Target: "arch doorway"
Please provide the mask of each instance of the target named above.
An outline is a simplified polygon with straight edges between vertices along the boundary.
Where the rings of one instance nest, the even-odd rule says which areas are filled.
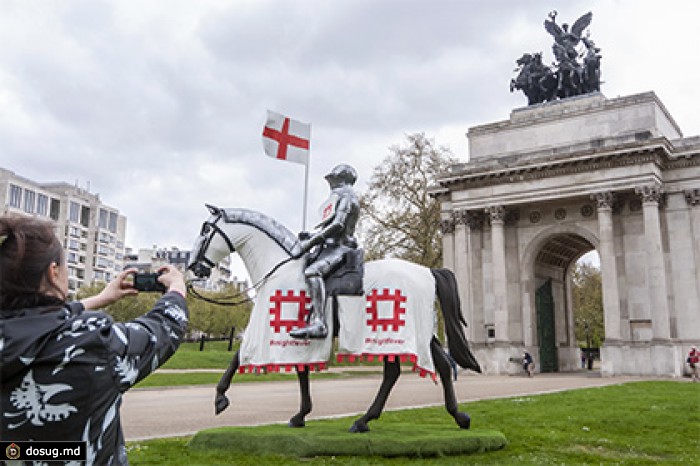
[[[539,243],[541,245],[535,257],[532,269],[534,286],[534,315],[532,321],[534,325],[533,339],[538,347],[539,366],[540,372],[556,372],[562,370],[576,370],[580,364],[579,342],[576,337],[576,317],[574,311],[572,275],[577,261],[595,248],[590,240],[575,232],[556,232],[545,236]]]

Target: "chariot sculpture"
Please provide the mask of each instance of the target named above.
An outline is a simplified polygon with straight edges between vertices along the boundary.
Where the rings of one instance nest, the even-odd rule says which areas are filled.
[[[550,67],[543,63],[542,52],[526,53],[516,60],[518,75],[510,81],[510,91],[519,90],[525,94],[528,100],[528,105],[532,105],[599,91],[601,82],[600,65],[601,57],[600,50],[590,38],[590,32],[584,33],[592,21],[592,12],[587,13],[575,21],[571,28],[565,23],[560,26],[556,21],[557,11],[551,11],[544,23],[545,30],[555,39],[552,48],[555,61]]]

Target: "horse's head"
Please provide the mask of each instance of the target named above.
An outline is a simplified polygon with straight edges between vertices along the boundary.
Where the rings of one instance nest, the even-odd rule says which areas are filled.
[[[224,214],[222,209],[207,204],[206,206],[209,210],[211,215],[203,224],[199,235],[195,241],[187,268],[191,271],[199,278],[208,278],[211,273],[211,269],[215,267],[218,262],[235,250],[234,246],[224,231],[220,228],[219,223],[222,219]]]

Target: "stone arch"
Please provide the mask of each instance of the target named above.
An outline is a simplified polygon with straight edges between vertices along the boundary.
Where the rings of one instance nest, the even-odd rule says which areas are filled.
[[[520,273],[523,332],[523,341],[526,347],[537,347],[542,351],[538,337],[536,291],[545,281],[541,274],[538,278],[537,270],[542,267],[560,271],[560,277],[551,276],[548,278],[559,278],[555,287],[557,295],[555,308],[564,313],[557,318],[565,323],[559,326],[556,338],[562,340],[561,333],[565,333],[568,344],[564,347],[557,346],[558,357],[557,370],[573,370],[578,363],[578,354],[573,329],[573,313],[571,306],[570,284],[566,282],[570,268],[582,255],[593,249],[598,250],[600,243],[598,235],[585,226],[578,224],[556,224],[543,229],[532,238],[524,249],[520,259],[521,269]]]

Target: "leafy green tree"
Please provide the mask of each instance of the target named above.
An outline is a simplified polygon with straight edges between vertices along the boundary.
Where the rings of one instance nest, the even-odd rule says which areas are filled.
[[[200,300],[189,294],[187,301],[190,311],[190,329],[202,331],[208,335],[225,337],[229,334],[231,327],[235,327],[237,332],[242,331],[247,325],[252,309],[252,302],[241,303],[234,306],[226,305],[219,305]],[[245,295],[239,295],[230,287],[218,292],[201,292],[202,295],[213,300],[230,301],[241,301],[245,299]],[[236,295],[233,299],[229,297]]]
[[[442,266],[442,246],[440,228],[440,203],[428,195],[428,188],[436,179],[437,175],[445,172],[455,161],[449,149],[437,145],[422,133],[408,134],[406,144],[390,146],[388,155],[374,170],[366,191],[360,197],[361,213],[359,230],[367,260],[393,257],[400,258],[433,268]]]
[[[154,306],[157,300],[160,295],[156,293],[140,293],[136,296],[128,296],[108,306],[104,309],[116,322],[126,322],[146,313]],[[81,287],[77,294],[77,300],[98,294],[107,284],[98,282]]]
[[[592,347],[600,347],[605,338],[604,327],[604,316],[602,296],[602,282],[600,270],[592,265],[585,263],[577,263],[574,268],[572,279],[572,297],[575,316],[575,334],[580,346],[587,346],[586,323],[588,327],[588,331]]]
[[[228,336],[232,326],[236,327],[237,331],[242,331],[247,324],[252,308],[252,303],[244,303],[234,306],[222,306],[206,302],[188,294],[186,299],[190,315],[189,331],[200,331],[210,336],[221,337]],[[128,296],[108,306],[103,310],[118,322],[126,322],[142,315],[152,309],[160,295],[159,293],[146,293],[142,292],[135,296]],[[78,300],[98,294],[105,287],[105,283],[95,283],[83,287],[79,290],[77,296]],[[218,292],[202,292],[201,294],[211,299],[218,300],[224,300],[235,293],[230,287]],[[241,296],[235,300],[242,300],[246,296]]]

